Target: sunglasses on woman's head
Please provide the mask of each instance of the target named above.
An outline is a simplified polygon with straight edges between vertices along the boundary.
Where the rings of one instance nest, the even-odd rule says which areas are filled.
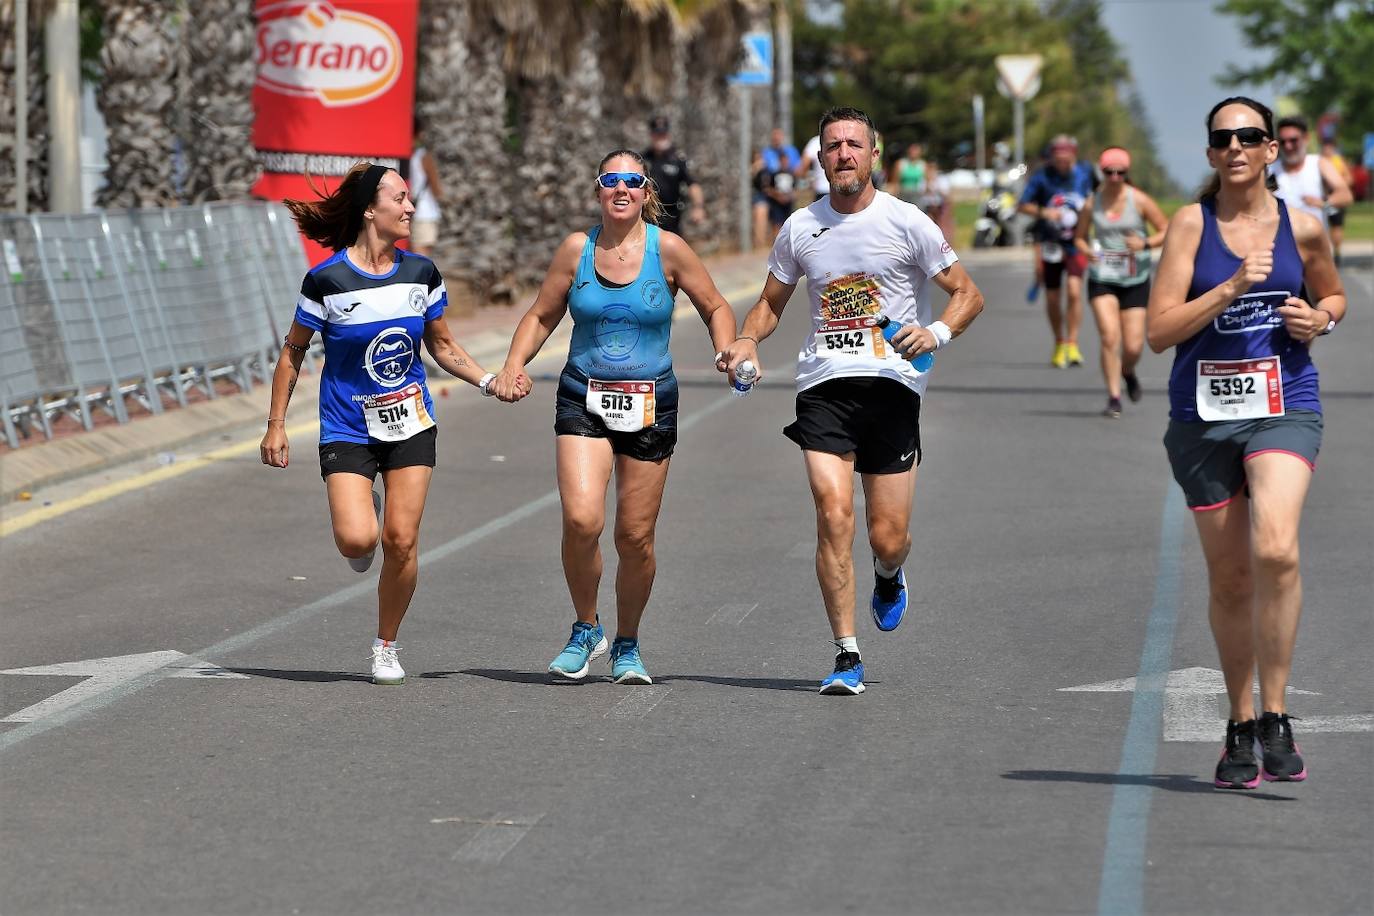
[[[1209,144],[1212,149],[1221,150],[1229,148],[1233,136],[1238,139],[1242,147],[1251,148],[1256,147],[1271,138],[1263,129],[1255,127],[1243,127],[1236,129],[1216,129],[1209,132]]]
[[[647,178],[644,174],[631,172],[607,172],[598,176],[597,181],[602,188],[614,189],[622,180],[628,189],[639,189],[645,185]]]

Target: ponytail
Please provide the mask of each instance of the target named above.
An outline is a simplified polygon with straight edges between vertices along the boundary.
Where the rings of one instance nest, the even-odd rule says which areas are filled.
[[[368,162],[359,162],[352,167],[332,193],[325,193],[316,187],[312,178],[306,175],[310,188],[320,199],[316,201],[284,200],[285,205],[295,220],[302,234],[321,245],[338,252],[354,243],[362,227],[364,211],[375,202],[378,185],[388,168]]]

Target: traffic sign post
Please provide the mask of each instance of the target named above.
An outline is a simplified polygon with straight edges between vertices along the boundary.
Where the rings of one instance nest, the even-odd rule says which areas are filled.
[[[1035,96],[1041,85],[1040,72],[1042,57],[1037,54],[1020,55],[1001,55],[995,58],[995,64],[998,74],[997,86],[999,93],[1012,99],[1014,107],[1015,157],[1017,165],[1025,165],[1024,134],[1024,103]],[[1019,220],[1015,225],[1014,235],[1016,244],[1020,245],[1023,239]]]
[[[740,67],[727,81],[734,87],[739,106],[738,126],[739,130],[739,241],[741,253],[752,250],[752,224],[749,164],[752,133],[751,117],[752,99],[752,87],[769,86],[773,83],[774,51],[772,34],[766,32],[753,32],[742,35],[742,57]]]

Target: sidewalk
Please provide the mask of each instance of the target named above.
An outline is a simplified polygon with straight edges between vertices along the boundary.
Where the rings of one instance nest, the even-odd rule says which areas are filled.
[[[79,430],[50,441],[42,440],[0,453],[0,505],[10,504],[40,488],[180,449],[215,436],[239,439],[262,435],[270,397],[270,387],[263,385],[247,393],[231,393],[180,408],[170,407],[160,414],[137,417],[126,424],[105,423],[90,431]],[[494,372],[504,359],[514,328],[532,302],[533,292],[526,299],[508,306],[485,306],[468,316],[448,318],[453,334],[479,364]],[[752,305],[763,283],[765,252],[707,259],[707,266],[720,289],[739,314]],[[288,426],[311,422],[317,417],[319,375],[302,370],[287,416]],[[545,346],[544,351],[565,349],[573,322],[565,319]],[[428,363],[432,388],[442,387],[444,379],[460,384]],[[685,294],[678,294],[678,308],[688,301]]]

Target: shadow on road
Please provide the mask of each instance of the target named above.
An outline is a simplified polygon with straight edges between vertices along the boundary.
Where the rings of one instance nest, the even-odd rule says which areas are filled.
[[[815,692],[819,681],[811,679],[729,677],[719,676],[681,674],[677,675],[655,675],[654,684],[667,684],[677,682],[695,682],[742,688]],[[419,675],[422,677],[441,677],[456,673],[516,684],[566,686],[607,682],[605,676],[590,676],[581,681],[551,680],[545,672],[518,671],[506,669],[467,669],[457,672],[433,672]],[[879,681],[866,681],[870,685],[877,685]]]
[[[697,682],[717,685],[756,689],[816,692],[819,683],[818,679],[762,678],[734,677],[699,675],[669,675],[657,678],[658,683],[669,683],[679,681]],[[879,682],[869,680],[867,684],[872,685]]]
[[[233,667],[225,670],[251,677],[261,677],[292,681],[323,683],[345,681],[356,681],[371,683],[372,679],[370,675],[356,672],[249,668]]]
[[[1002,778],[1009,780],[1051,782],[1073,782],[1102,785],[1139,785],[1188,794],[1231,794],[1252,799],[1274,801],[1295,801],[1295,797],[1278,795],[1250,790],[1219,790],[1210,782],[1185,774],[1126,774],[1047,770],[1015,770],[1002,774]]]

